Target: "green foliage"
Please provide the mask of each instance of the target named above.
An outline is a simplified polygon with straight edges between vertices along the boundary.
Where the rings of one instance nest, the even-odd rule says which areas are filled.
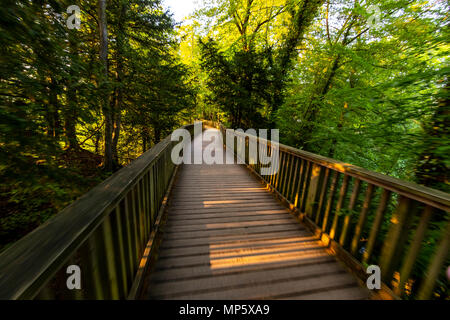
[[[214,41],[210,39],[207,43],[200,42],[202,55],[202,67],[209,75],[207,83],[212,93],[208,102],[215,105],[223,110],[230,116],[233,127],[254,128],[259,127],[263,128],[267,118],[267,113],[270,103],[270,96],[271,76],[267,71],[267,55],[271,54],[266,52],[258,53],[250,51],[238,51],[229,58],[219,52],[217,46]]]
[[[198,72],[197,94],[202,96],[200,108],[209,112],[199,113],[222,121],[235,128],[279,128],[282,143],[446,192],[450,191],[449,175],[450,153],[449,54],[448,1],[377,0],[355,1],[334,0],[326,1],[272,1],[220,0],[210,1],[193,16],[190,24],[183,29],[188,38],[182,44],[189,44],[191,50],[185,61]],[[433,215],[429,232],[412,276],[416,281],[413,290],[418,286],[449,218],[449,212],[438,212]],[[388,206],[374,250],[374,262],[378,258],[398,199],[394,194]],[[448,298],[448,284],[441,274],[435,297]],[[356,225],[360,209],[357,205],[355,210],[341,209],[338,217],[350,216],[352,223]],[[368,217],[368,227],[373,223],[376,208],[372,208]],[[374,18],[374,11],[368,10],[373,4],[379,9],[380,15]],[[417,228],[417,221],[412,221],[411,232]],[[363,230],[362,238],[367,240],[368,230]]]
[[[186,119],[187,112],[192,106],[192,92],[186,80],[189,73],[177,56],[178,43],[175,32],[175,23],[168,12],[164,12],[160,0],[112,0],[107,2],[106,16],[108,33],[108,73],[106,79],[99,55],[98,2],[89,0],[71,1],[45,1],[5,0],[0,9],[0,199],[2,206],[0,217],[0,247],[18,239],[49,218],[110,174],[102,170],[105,160],[105,143],[108,137],[112,138],[114,160],[117,168],[140,155]],[[81,8],[81,24],[79,29],[68,29],[66,8],[74,4]],[[107,133],[105,115],[111,115],[113,132]],[[101,105],[101,97],[107,97],[107,106]],[[131,139],[133,144],[126,143]]]

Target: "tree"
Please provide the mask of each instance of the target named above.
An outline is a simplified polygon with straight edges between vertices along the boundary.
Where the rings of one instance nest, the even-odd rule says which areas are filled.
[[[109,91],[107,86],[108,80],[108,33],[107,28],[106,5],[106,0],[98,0],[98,12],[99,34],[100,41],[99,52],[99,57],[103,70],[103,74],[101,74],[100,83],[100,87],[102,91],[102,108],[105,119],[104,150],[105,148],[104,158],[104,166],[107,171],[112,171],[115,166],[113,156],[113,114],[112,106],[109,103]]]
[[[11,1],[7,0],[0,9],[0,52],[2,61],[0,68],[0,201],[3,210],[0,214],[0,247],[13,242],[42,223],[114,171],[140,155],[170,131],[190,117],[187,111],[192,105],[192,93],[187,82],[188,71],[179,61],[176,51],[178,44],[174,30],[175,26],[170,14],[163,10],[160,1],[152,0],[123,1],[80,0],[77,4],[81,10],[80,29],[67,29],[67,6],[74,4],[69,1]],[[140,132],[145,132],[146,136],[141,138]]]
[[[230,114],[233,126],[241,126],[266,127],[268,123],[273,127],[273,117],[283,100],[284,90],[288,79],[291,63],[307,29],[321,5],[323,1],[311,0],[305,0],[298,3],[291,1],[268,5],[258,1],[249,0],[242,4],[238,1],[225,1],[219,2],[218,8],[222,15],[217,21],[227,31],[232,25],[234,33],[239,35],[237,39],[232,38],[224,53],[220,53],[221,47],[210,38],[206,41],[201,41],[202,54],[204,70],[209,74],[208,86],[212,97],[211,101],[217,104]],[[270,24],[275,24],[284,19],[287,14],[291,17],[285,36],[276,35],[282,39],[279,44],[270,44],[269,39],[274,36],[269,34]],[[237,42],[242,45],[236,47]]]

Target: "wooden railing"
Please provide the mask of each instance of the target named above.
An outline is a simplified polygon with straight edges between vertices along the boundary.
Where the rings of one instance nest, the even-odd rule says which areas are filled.
[[[386,294],[394,298],[404,298],[427,299],[431,298],[438,282],[449,288],[445,270],[449,264],[450,240],[450,225],[449,221],[450,195],[446,193],[404,181],[348,164],[280,144],[273,144],[269,141],[239,132],[229,131],[233,138],[245,139],[246,152],[244,161],[252,171],[257,174],[278,197],[314,231],[337,257],[345,263],[363,282],[367,278],[366,267],[371,264],[380,266],[383,289],[378,291],[379,295]],[[269,155],[273,152],[279,152],[279,170],[269,175],[261,176],[261,168],[265,167],[259,160],[249,163],[248,145],[250,140],[258,142],[258,151]],[[426,240],[430,232],[440,232],[438,243],[434,244]],[[225,140],[227,129],[218,123],[207,123],[220,129]],[[428,259],[422,257],[430,248],[434,251]],[[236,149],[239,144],[234,142],[234,154],[238,153]]]
[[[0,299],[113,299],[134,298],[140,289],[141,281],[152,249],[155,232],[158,226],[163,204],[176,167],[171,160],[172,147],[179,142],[172,142],[169,136],[141,156],[129,165],[120,170],[51,219],[0,254]],[[69,265],[79,266],[81,273],[81,290],[69,290],[66,283],[69,276],[66,272]],[[193,134],[193,125],[183,127]]]

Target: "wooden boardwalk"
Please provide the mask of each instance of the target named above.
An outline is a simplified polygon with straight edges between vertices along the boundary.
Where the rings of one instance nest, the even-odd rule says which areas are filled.
[[[447,260],[450,243],[450,223],[437,230],[432,222],[433,216],[450,213],[450,195],[446,193],[284,145],[278,143],[280,170],[276,176],[265,177],[264,185],[243,165],[184,165],[177,168],[170,155],[178,143],[168,136],[137,159],[114,174],[68,206],[54,217],[0,253],[0,300],[26,299],[89,300],[118,299],[309,299],[436,299],[442,292],[436,289],[448,267]],[[368,291],[363,284],[368,276],[364,271],[367,264],[380,266],[382,282],[380,290]],[[67,290],[67,266],[78,264],[82,271],[82,290]],[[181,127],[189,132],[189,137],[201,132],[193,123]],[[439,232],[437,242],[431,246],[426,237],[430,231]],[[421,252],[426,248],[432,254],[425,266],[421,263]],[[248,135],[235,131],[227,131],[228,137],[249,139]],[[193,143],[195,150],[211,150],[209,143]],[[257,138],[260,151],[271,145],[267,140]],[[266,165],[259,161],[251,167],[258,172]],[[326,248],[314,234],[330,240]],[[218,141],[215,150],[223,153],[223,141]],[[295,218],[299,214],[305,218],[307,227]],[[284,200],[282,204],[274,197],[272,191]],[[232,150],[242,151],[241,146],[234,144]],[[420,262],[421,273],[414,272]],[[408,288],[411,281],[420,285]],[[228,129],[219,124],[222,133]],[[199,134],[194,142],[201,141]],[[233,156],[225,153],[227,160]],[[284,207],[287,202],[292,210]]]
[[[354,277],[326,252],[320,241],[316,238],[287,211],[250,173],[245,167],[238,165],[183,165],[176,180],[168,209],[168,218],[160,248],[158,260],[150,276],[145,298],[154,299],[368,299],[368,292],[360,287]]]

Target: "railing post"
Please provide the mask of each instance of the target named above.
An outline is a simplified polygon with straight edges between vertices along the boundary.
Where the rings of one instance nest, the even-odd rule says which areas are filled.
[[[122,209],[123,199],[117,208],[116,208],[111,222],[113,233],[117,236],[113,237],[114,246],[119,252],[116,256],[115,262],[120,270],[119,277],[120,275],[121,282],[119,287],[120,291],[119,296],[126,296],[128,287],[128,274],[127,269],[128,261],[126,255],[126,248],[125,250],[126,242],[126,238],[124,235],[124,227],[122,223],[121,215],[123,214]]]
[[[347,191],[349,178],[348,175],[344,175],[342,184],[337,204],[335,211],[335,213],[330,232],[330,239],[334,239],[336,234],[339,220],[340,212],[344,203]]]
[[[307,194],[306,206],[305,210],[306,216],[311,217],[317,208],[318,192],[320,185],[320,180],[322,175],[322,171],[320,166],[316,164],[312,165],[311,173],[311,177],[309,185],[309,189]]]
[[[447,227],[443,233],[442,238],[435,254],[432,259],[428,269],[424,276],[424,281],[419,290],[418,295],[418,300],[423,300],[428,299],[431,295],[436,283],[438,277],[445,260],[449,256],[450,248],[450,221],[447,225]]]
[[[300,167],[297,185],[296,191],[295,192],[294,207],[298,207],[298,205],[300,201],[302,185],[304,173],[306,165],[306,161],[302,159],[298,159],[300,160]]]
[[[328,168],[325,169],[325,173],[324,175],[321,189],[319,202],[317,208],[317,210],[315,218],[315,224],[319,226],[319,222],[323,205],[325,201],[327,191],[328,183],[329,183],[330,169]]]
[[[126,259],[128,260],[130,273],[128,275],[131,282],[132,280],[132,272],[135,268],[135,262],[134,257],[135,253],[135,249],[133,245],[133,238],[132,229],[130,208],[129,201],[129,194],[124,197],[123,203],[123,207],[121,207],[122,217],[122,221],[124,228],[125,233],[124,238],[126,235],[126,242],[127,244],[125,252],[126,252]]]
[[[290,175],[291,167],[292,165],[293,155],[289,154],[287,154],[287,160],[285,164],[284,165],[285,169],[283,175],[283,177],[281,185],[279,189],[280,193],[287,199],[287,195],[286,192]]]
[[[119,285],[117,268],[115,256],[116,256],[116,248],[113,243],[113,235],[110,221],[111,217],[109,214],[105,219],[101,229],[103,238],[104,246],[104,253],[106,257],[106,261],[103,262],[106,268],[109,285],[106,289],[109,293],[109,298],[116,300],[120,298],[119,289]]]
[[[359,194],[360,184],[361,181],[359,179],[355,179],[354,182],[353,189],[348,208],[349,212],[345,217],[341,234],[339,241],[340,245],[344,247],[346,240],[351,221],[351,216],[353,212],[353,210],[356,204],[357,200]]]
[[[363,263],[368,263],[373,251],[378,233],[382,223],[385,211],[391,195],[390,191],[383,189],[380,201],[376,212],[375,219],[372,225],[369,235],[367,246],[363,254]]]
[[[307,161],[306,172],[305,172],[303,185],[301,197],[298,207],[301,213],[304,213],[305,209],[305,205],[306,199],[308,192],[309,185],[310,181],[310,177],[312,165],[313,164],[309,161]]]
[[[281,152],[280,153],[280,164],[279,169],[276,175],[275,182],[273,186],[275,189],[279,191],[279,186],[280,182],[282,179],[285,168],[284,163],[285,165],[287,153]]]
[[[324,218],[322,224],[322,232],[326,232],[327,230],[328,223],[329,217],[331,210],[332,205],[334,201],[335,193],[338,181],[339,175],[338,171],[334,171],[331,185],[330,190],[328,197],[328,200],[324,215]]]
[[[406,239],[406,234],[412,219],[411,199],[401,196],[396,210],[391,219],[391,225],[388,233],[384,241],[384,245],[382,249],[380,260],[381,275],[383,280],[388,283],[391,279],[400,257],[400,251]]]
[[[373,190],[373,186],[372,184],[368,184],[364,201],[363,206],[361,212],[359,216],[358,222],[355,228],[354,236],[351,243],[351,252],[354,257],[357,253],[358,248],[361,234],[362,234],[363,229],[366,222],[369,209],[372,198]]]
[[[293,168],[292,174],[292,178],[289,183],[289,187],[287,191],[287,199],[292,203],[294,202],[295,188],[296,184],[297,186],[299,171],[299,165],[301,161],[301,159],[297,157],[295,157],[294,160],[295,160],[295,164]]]
[[[423,240],[427,229],[428,223],[432,215],[433,208],[429,206],[426,206],[420,219],[418,227],[414,235],[412,243],[407,254],[404,262],[402,267],[400,271],[400,279],[398,287],[395,289],[395,293],[400,296],[404,293],[404,287],[410,275],[417,257],[419,253],[421,246]]]

